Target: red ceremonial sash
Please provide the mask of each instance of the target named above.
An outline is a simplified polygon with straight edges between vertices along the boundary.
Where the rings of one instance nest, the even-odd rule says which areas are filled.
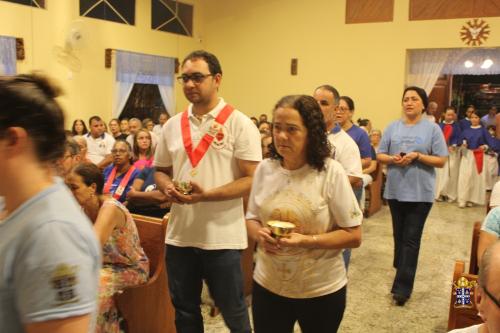
[[[443,128],[443,132],[446,143],[449,144],[449,140],[453,132],[453,128],[451,124],[445,124]]]
[[[474,150],[473,151],[474,157],[475,159],[477,172],[480,174],[482,173],[483,167],[484,150],[482,148],[478,148]]]
[[[127,172],[112,196],[114,199],[119,200],[119,199],[123,193],[130,179],[132,174],[136,168],[132,165]],[[112,185],[116,175],[117,169],[116,165],[112,170],[104,187],[103,192],[104,194],[108,194],[110,193],[110,189]]]
[[[214,138],[217,133],[210,133],[210,130],[203,136],[195,150],[193,152],[193,146],[191,136],[191,132],[190,125],[188,117],[188,111],[186,110],[183,114],[181,118],[181,128],[183,141],[186,152],[191,162],[193,168],[195,168],[201,160],[209,148]],[[215,120],[218,124],[223,125],[234,110],[234,108],[228,104],[219,112],[219,113]]]

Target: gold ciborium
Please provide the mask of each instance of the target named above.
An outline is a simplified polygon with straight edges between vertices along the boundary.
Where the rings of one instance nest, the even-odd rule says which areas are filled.
[[[190,182],[188,181],[175,181],[173,182],[176,189],[178,191],[184,195],[188,195],[192,194],[192,186]]]
[[[296,225],[290,222],[274,220],[269,220],[267,224],[271,230],[273,237],[278,238],[285,237],[289,237],[291,233],[292,233],[296,226]]]

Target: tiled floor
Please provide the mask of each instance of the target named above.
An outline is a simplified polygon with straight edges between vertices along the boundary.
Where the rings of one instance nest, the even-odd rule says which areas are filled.
[[[391,265],[393,247],[390,215],[387,207],[369,219],[365,219],[363,226],[363,242],[360,248],[353,251],[349,272],[348,299],[343,321],[339,332],[345,333],[370,332],[432,332],[437,333],[446,332],[452,274],[455,259],[460,259],[468,262],[473,223],[483,219],[485,215],[485,207],[478,207],[459,209],[455,204],[435,203],[426,224],[421,245],[419,264],[413,296],[404,307],[396,307],[391,303],[390,292],[394,271]],[[214,318],[208,317],[208,308],[204,307],[204,312],[206,332],[215,333],[230,332],[225,327],[220,315]],[[298,327],[295,332],[301,332]]]

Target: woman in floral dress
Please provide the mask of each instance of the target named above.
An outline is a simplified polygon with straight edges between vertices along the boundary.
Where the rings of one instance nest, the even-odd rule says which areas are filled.
[[[149,276],[149,261],[141,247],[138,232],[134,222],[128,210],[118,201],[102,194],[104,179],[101,172],[95,165],[88,163],[83,163],[74,168],[67,178],[66,182],[86,214],[94,224],[94,229],[102,246],[103,265],[100,275],[99,302],[99,309],[95,333],[119,333],[119,316],[112,296],[126,287],[142,284],[146,282]]]

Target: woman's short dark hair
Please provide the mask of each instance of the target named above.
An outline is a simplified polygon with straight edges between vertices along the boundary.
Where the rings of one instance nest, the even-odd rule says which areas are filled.
[[[358,118],[357,122],[358,124],[358,126],[362,126],[367,127],[369,125],[370,121],[369,119]]]
[[[320,171],[324,169],[325,165],[325,159],[331,155],[331,148],[327,139],[326,126],[322,112],[317,102],[313,97],[305,95],[290,95],[284,97],[278,101],[274,108],[274,112],[279,108],[283,108],[288,107],[298,111],[304,125],[307,129],[306,161],[312,167]],[[273,143],[270,147],[270,158],[275,159],[282,160],[283,158],[277,151]]]
[[[64,115],[61,107],[55,98],[60,95],[61,91],[58,87],[52,84],[47,77],[39,73],[33,73],[14,76],[0,76],[0,138],[5,137],[7,129],[13,127],[21,127],[27,132],[35,147],[35,151],[38,159],[43,162],[54,162],[63,156],[66,137],[64,127]]]
[[[473,113],[472,111],[469,117],[473,117],[471,116],[474,115],[478,117],[479,118],[481,118],[481,116],[479,112],[479,111],[474,110]]]
[[[72,126],[71,131],[72,135],[83,135],[88,133],[88,131],[87,127],[85,123],[82,119],[75,119]],[[83,126],[83,132],[81,133],[77,133],[75,129],[76,123],[80,121]]]
[[[95,183],[96,185],[96,193],[100,195],[103,191],[104,183],[104,177],[101,171],[97,166],[92,163],[86,162],[79,164],[73,168],[72,172],[82,177],[83,182],[88,186],[90,186]]]
[[[424,89],[414,86],[410,86],[406,88],[405,89],[403,93],[402,100],[404,99],[404,95],[405,95],[407,91],[414,91],[418,94],[422,101],[424,106],[422,113],[427,109],[429,102],[427,94]]]
[[[347,104],[350,111],[354,112],[355,110],[355,105],[353,100],[348,96],[341,96],[340,98],[339,96],[339,101],[342,100]]]
[[[211,75],[221,74],[222,76],[222,70],[219,61],[216,56],[211,53],[208,52],[203,50],[198,50],[192,52],[183,59],[182,66],[189,60],[192,61],[198,59],[203,59],[207,64]]]

